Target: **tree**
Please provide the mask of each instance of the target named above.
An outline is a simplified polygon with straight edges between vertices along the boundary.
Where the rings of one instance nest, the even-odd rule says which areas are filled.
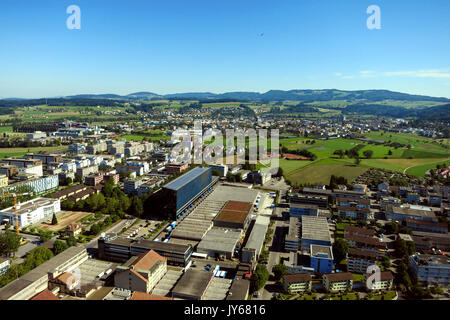
[[[338,149],[340,150],[335,150],[333,154],[340,156],[338,157],[342,159],[343,158],[345,153],[343,152],[345,151]]]
[[[69,246],[76,246],[77,244],[77,239],[72,235],[70,235],[67,240],[68,247]]]
[[[40,241],[42,242],[46,242],[50,240],[51,239],[53,235],[51,231],[49,231],[41,230],[39,233],[40,237]]]
[[[101,229],[100,225],[96,224],[93,224],[90,229],[90,232],[92,235],[96,235],[100,233]]]
[[[394,234],[398,233],[398,224],[394,222],[389,222],[384,225],[384,232],[387,234]]]
[[[337,239],[333,245],[333,253],[334,259],[336,263],[340,263],[342,260],[346,258],[346,256],[348,249],[348,243],[343,239]]]
[[[256,268],[254,273],[252,275],[250,280],[251,282],[252,292],[258,291],[259,290],[264,287],[265,284],[269,278],[269,273],[265,265],[259,264],[258,264]]]
[[[60,240],[56,240],[54,243],[53,248],[54,254],[57,255],[65,250],[69,247],[67,243],[63,241]]]
[[[17,233],[9,231],[5,231],[7,232],[0,234],[0,254],[8,256],[15,253],[18,249],[20,245],[20,241],[21,237]]]
[[[288,270],[287,271],[287,266],[286,266],[283,264],[278,264],[273,267],[272,271],[274,274],[276,282],[277,281],[281,280],[282,277],[287,274]]]
[[[49,249],[43,246],[40,246],[30,251],[26,257],[25,262],[26,267],[30,270],[35,268],[46,261],[50,259],[54,256],[53,252]]]
[[[388,155],[392,155],[393,153],[390,149],[388,152]]]
[[[51,224],[53,225],[57,225],[58,223],[58,221],[55,212],[53,215]]]
[[[373,151],[371,150],[365,150],[363,153],[364,156],[368,159],[370,159],[372,157],[373,153]]]
[[[144,209],[143,202],[139,197],[135,196],[133,196],[131,200],[131,204],[129,208],[129,213],[134,216],[139,217],[144,213]]]

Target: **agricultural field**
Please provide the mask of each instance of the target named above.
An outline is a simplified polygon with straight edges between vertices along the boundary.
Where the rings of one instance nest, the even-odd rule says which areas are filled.
[[[66,146],[57,146],[55,147],[41,147],[19,148],[0,148],[0,160],[1,158],[10,157],[21,157],[28,153],[32,153],[49,152],[49,153],[67,151],[68,147]]]
[[[367,138],[400,143],[410,147],[397,148],[389,146],[372,144],[360,140],[343,138],[324,140],[315,140],[315,144],[307,144],[306,141],[312,139],[303,137],[280,139],[280,146],[292,151],[304,149],[317,155],[317,160],[313,162],[305,161],[281,160],[280,165],[286,178],[295,184],[328,183],[331,175],[344,176],[349,182],[369,168],[376,168],[390,170],[424,177],[426,171],[445,162],[450,163],[450,150],[447,146],[449,139],[437,140],[414,135],[399,133],[391,133],[373,132],[366,135]],[[333,154],[336,150],[348,150],[360,146],[359,155],[361,160],[359,164],[355,166],[355,160],[345,156],[341,159]],[[370,159],[364,158],[363,152],[370,149],[373,153]]]
[[[121,136],[117,139],[125,139],[128,141],[142,141],[144,138],[148,141],[156,141],[168,139],[171,137],[164,132],[165,131],[159,130],[149,130],[147,131],[137,132],[133,134],[126,134]]]

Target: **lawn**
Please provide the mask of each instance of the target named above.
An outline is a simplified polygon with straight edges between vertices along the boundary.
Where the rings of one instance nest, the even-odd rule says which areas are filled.
[[[420,166],[431,163],[435,163],[435,164],[439,163],[438,161],[444,162],[447,158],[436,159],[430,158],[426,158],[424,159],[363,159],[360,164],[360,165],[368,167],[377,168],[395,171],[399,172],[403,172],[407,168],[411,167]]]
[[[292,160],[280,159],[279,162],[279,164],[282,169],[284,174],[288,174],[296,170],[304,167],[311,164],[313,162],[306,160]]]
[[[355,293],[347,293],[342,296],[342,300],[357,300],[357,297]],[[341,297],[337,296],[332,296],[331,299],[334,300],[341,300]]]
[[[396,292],[394,291],[390,291],[385,294],[383,295],[376,295],[371,299],[369,300],[381,300],[384,295],[384,300],[391,300],[396,296]]]

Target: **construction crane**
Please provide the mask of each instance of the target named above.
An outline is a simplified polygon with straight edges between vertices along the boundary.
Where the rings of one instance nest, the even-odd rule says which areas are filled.
[[[14,207],[15,225],[15,230],[18,235],[20,235],[19,228],[19,217],[17,209],[17,197],[22,196],[30,195],[30,193],[24,193],[20,194],[12,193],[2,193],[4,194],[0,194],[0,197],[3,198],[13,198],[14,200]],[[27,242],[23,240],[22,239],[21,243]]]

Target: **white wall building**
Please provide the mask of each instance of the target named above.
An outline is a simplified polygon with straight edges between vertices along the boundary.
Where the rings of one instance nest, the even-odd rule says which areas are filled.
[[[51,219],[54,213],[61,211],[60,203],[60,199],[44,198],[36,198],[23,203],[17,205],[17,209],[19,218],[19,227],[22,228],[27,226],[38,222],[43,219]],[[14,207],[10,207],[0,211],[0,220],[9,219],[9,223],[14,226],[15,222],[15,216]]]

